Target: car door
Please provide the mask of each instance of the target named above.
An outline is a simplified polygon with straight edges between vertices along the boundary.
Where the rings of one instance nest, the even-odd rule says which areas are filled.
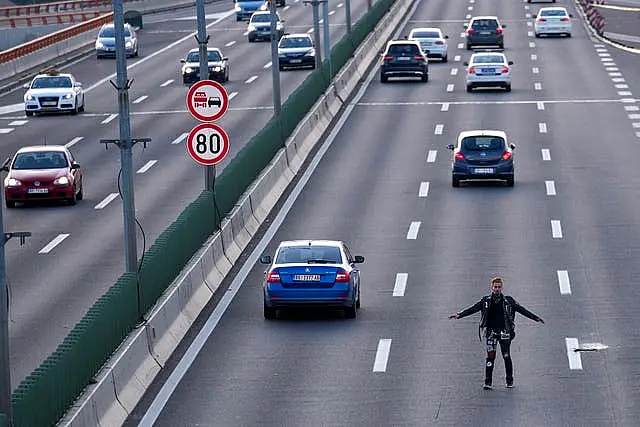
[[[82,183],[83,176],[81,168],[73,169],[70,167],[74,164],[72,163],[77,163],[77,162],[73,155],[70,151],[67,151],[67,156],[69,163],[70,172],[73,178],[74,183],[76,183],[76,191],[78,191]]]
[[[354,258],[346,245],[343,245],[343,251],[347,259],[347,263],[348,263],[351,269],[350,273],[354,279],[354,291],[356,292],[356,296],[360,286],[360,271],[356,263]]]

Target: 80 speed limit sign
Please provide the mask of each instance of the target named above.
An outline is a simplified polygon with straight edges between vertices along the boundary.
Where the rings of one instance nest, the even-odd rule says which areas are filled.
[[[187,148],[190,155],[195,161],[203,165],[214,165],[222,161],[229,151],[229,138],[226,132],[220,126],[210,123],[201,123],[192,129],[187,139]]]

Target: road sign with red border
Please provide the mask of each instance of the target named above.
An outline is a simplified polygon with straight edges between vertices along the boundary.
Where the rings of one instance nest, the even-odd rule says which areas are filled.
[[[229,151],[229,138],[226,132],[218,125],[211,123],[201,123],[193,128],[189,134],[187,140],[187,150],[191,157],[198,163],[205,165],[214,165],[222,161]]]
[[[207,122],[211,122],[220,119],[227,111],[229,104],[229,99],[225,88],[218,82],[211,80],[203,80],[195,83],[189,90],[186,97],[187,108],[193,117],[200,121]]]

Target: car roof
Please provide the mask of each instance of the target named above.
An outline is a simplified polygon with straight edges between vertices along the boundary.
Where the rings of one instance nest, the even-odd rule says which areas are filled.
[[[559,7],[555,6],[557,7],[543,7],[538,10],[538,14],[539,13],[543,11],[551,11],[556,10],[563,11],[568,13],[566,8],[564,7]]]
[[[57,151],[66,152],[67,150],[64,145],[38,145],[34,146],[29,146],[23,147],[18,150],[16,154],[20,153],[29,152],[38,152]]]
[[[503,57],[506,61],[506,56],[503,52],[497,51],[493,52],[489,51],[485,52],[476,52],[471,55],[471,59],[484,56],[492,56],[499,55]]]
[[[419,47],[420,47],[419,41],[406,39],[402,39],[400,40],[392,40],[387,43],[387,46],[396,45],[409,44],[413,44]]]
[[[443,31],[439,28],[435,27],[419,27],[417,28],[413,28],[412,27],[411,32],[416,32],[421,31],[426,32],[431,31],[436,32],[441,32]]]
[[[471,21],[483,19],[493,19],[498,20],[498,17],[496,16],[475,16],[471,18]]]
[[[306,33],[289,33],[291,34],[286,34],[281,38],[289,38],[300,37],[311,38],[311,35]]]
[[[271,13],[271,11],[257,11],[253,13],[252,16],[257,15],[266,15],[266,14],[270,15]]]
[[[207,51],[216,51],[220,52],[220,49],[216,47],[207,47]],[[199,48],[193,48],[189,50],[188,53],[192,53],[195,52],[199,53]]]
[[[462,131],[458,136],[458,142],[467,137],[478,136],[489,136],[502,137],[506,142],[507,136],[504,131],[496,130],[471,130],[467,131]]]
[[[331,240],[290,240],[286,241],[281,241],[279,247],[304,246],[330,246],[339,247],[343,244],[341,241]]]
[[[73,75],[69,73],[63,73],[53,72],[55,73],[49,72],[44,72],[46,73],[41,73],[36,75],[34,78],[45,77],[68,77],[72,79],[74,79]]]

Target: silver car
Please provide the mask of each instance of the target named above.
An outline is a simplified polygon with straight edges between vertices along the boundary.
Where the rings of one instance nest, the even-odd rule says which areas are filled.
[[[542,35],[565,35],[570,38],[572,34],[572,25],[571,21],[572,15],[568,13],[564,7],[546,7],[539,10],[534,23],[535,37],[539,37]]]
[[[106,57],[116,57],[116,49],[115,28],[114,24],[106,24],[101,27],[96,40],[95,47],[96,55],[98,59]],[[125,44],[124,48],[126,57],[137,57],[139,53],[138,40],[135,29],[130,24],[124,24],[124,30]]]
[[[447,43],[448,35],[443,35],[441,29],[437,28],[413,28],[410,33],[408,39],[417,41],[420,43],[422,50],[426,53],[429,58],[434,57],[442,59],[443,62],[447,62],[448,58],[448,45]]]

